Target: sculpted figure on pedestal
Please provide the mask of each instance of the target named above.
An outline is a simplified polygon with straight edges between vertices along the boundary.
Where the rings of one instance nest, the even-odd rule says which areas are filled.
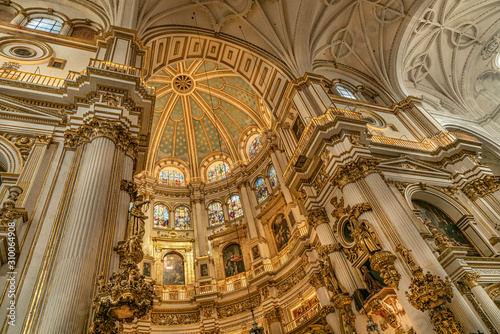
[[[148,217],[143,213],[142,208],[145,205],[151,202],[148,200],[142,200],[143,198],[142,196],[138,196],[136,200],[134,201],[132,206],[130,210],[129,223],[128,221],[129,236],[138,235],[142,241],[145,231],[144,227],[145,223],[145,219]],[[147,211],[147,206],[146,209]]]
[[[350,216],[349,218],[350,226],[347,227],[351,232],[352,237],[361,249],[369,254],[373,254],[376,252],[381,250],[377,239],[369,224],[367,220],[358,220],[356,216]]]

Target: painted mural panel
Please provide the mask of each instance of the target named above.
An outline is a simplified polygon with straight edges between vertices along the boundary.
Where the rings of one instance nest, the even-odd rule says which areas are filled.
[[[278,251],[280,251],[285,247],[288,242],[290,238],[290,232],[285,216],[282,214],[280,214],[273,223],[272,228],[274,235]]]
[[[169,253],[164,257],[163,266],[163,285],[185,285],[184,266],[184,261],[182,257],[178,254],[174,253]]]
[[[223,259],[225,267],[225,274],[226,278],[239,274],[245,271],[245,269],[240,246],[237,244],[231,244],[224,249],[223,254]]]

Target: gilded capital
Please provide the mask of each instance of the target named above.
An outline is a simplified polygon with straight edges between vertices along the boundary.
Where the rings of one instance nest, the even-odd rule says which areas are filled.
[[[343,248],[342,247],[339,243],[334,243],[336,244],[331,244],[319,246],[317,249],[319,254],[322,256],[336,252],[338,252],[342,251]]]
[[[384,279],[384,283],[387,284],[397,290],[399,287],[399,283],[401,276],[394,266],[394,263],[396,259],[395,255],[387,251],[380,251],[371,256],[370,261],[371,265],[374,270],[379,271],[382,278]]]
[[[40,144],[49,145],[52,139],[52,136],[43,134],[35,134],[35,142],[36,144]]]
[[[282,318],[282,312],[280,308],[278,307],[274,307],[270,310],[265,312],[264,317],[265,317],[268,324],[271,324],[275,322],[281,322]]]
[[[307,217],[308,224],[314,228],[321,224],[326,224],[329,222],[326,210],[323,208],[318,208],[310,211],[309,215]]]
[[[327,316],[327,315],[335,312],[335,309],[333,305],[325,305],[327,306],[323,306],[320,312],[321,317],[323,318]]]
[[[357,161],[348,163],[338,169],[337,170],[332,179],[333,186],[337,186],[341,189],[347,184],[354,182],[360,179],[365,178],[369,174],[377,172],[378,161],[375,159],[368,159],[362,158]]]
[[[309,284],[313,286],[316,290],[326,285],[321,274],[317,272],[313,272],[312,274],[311,272],[311,276],[309,279]]]
[[[461,277],[460,281],[465,284],[471,289],[479,285],[478,280],[480,278],[480,274],[476,272],[467,272]]]
[[[332,297],[332,301],[334,306],[340,313],[343,317],[346,323],[353,329],[355,328],[355,321],[356,317],[352,309],[352,297],[346,294],[337,294]]]
[[[488,194],[492,193],[500,189],[500,179],[495,176],[488,175],[486,177],[468,182],[461,190],[473,201],[479,198],[481,198]]]

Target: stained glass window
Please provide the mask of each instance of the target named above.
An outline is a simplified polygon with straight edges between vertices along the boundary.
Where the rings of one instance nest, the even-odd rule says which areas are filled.
[[[346,88],[342,86],[336,86],[336,88],[339,93],[342,97],[353,99],[357,99],[356,98],[351,91]]]
[[[257,192],[258,203],[260,203],[268,197],[268,190],[265,184],[265,182],[263,178],[259,178],[255,183],[256,192]]]
[[[252,142],[250,145],[249,152],[249,157],[251,158],[255,156],[258,152],[260,148],[260,141],[259,137],[256,137]]]
[[[161,182],[168,185],[175,186],[180,186],[184,185],[184,176],[179,172],[175,170],[169,169],[165,169],[160,172],[159,177],[160,182]]]
[[[191,228],[190,223],[190,213],[188,208],[183,206],[179,207],[175,210],[175,229],[187,229]]]
[[[273,189],[278,185],[278,178],[275,170],[273,166],[269,171],[269,178],[271,185]]]
[[[168,226],[168,221],[169,215],[167,207],[163,205],[155,205],[154,208],[154,227],[161,228],[167,228]]]
[[[223,179],[230,173],[229,167],[226,164],[222,163],[215,166],[208,171],[208,182],[211,182]]]
[[[26,28],[27,27],[38,30],[58,34],[62,27],[61,23],[55,20],[46,18],[34,18],[36,19],[32,19],[26,24]]]
[[[241,204],[240,198],[238,195],[234,195],[228,200],[229,214],[229,219],[231,220],[235,218],[237,218],[243,215],[243,212]]]
[[[219,202],[214,202],[209,205],[208,209],[209,221],[209,226],[213,226],[224,222],[224,216],[221,203]]]

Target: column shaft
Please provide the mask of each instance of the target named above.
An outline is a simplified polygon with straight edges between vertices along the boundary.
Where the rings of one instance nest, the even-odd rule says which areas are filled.
[[[91,294],[96,267],[96,258],[99,238],[103,220],[107,195],[109,186],[115,146],[114,142],[104,137],[97,137],[89,144],[82,164],[76,191],[74,197],[73,206],[68,219],[63,243],[53,277],[52,288],[46,304],[44,317],[41,324],[40,333],[83,333],[90,309]]]
[[[471,288],[471,291],[474,295],[486,314],[487,314],[496,330],[500,332],[500,311],[494,302],[488,295],[482,286],[478,285]]]

